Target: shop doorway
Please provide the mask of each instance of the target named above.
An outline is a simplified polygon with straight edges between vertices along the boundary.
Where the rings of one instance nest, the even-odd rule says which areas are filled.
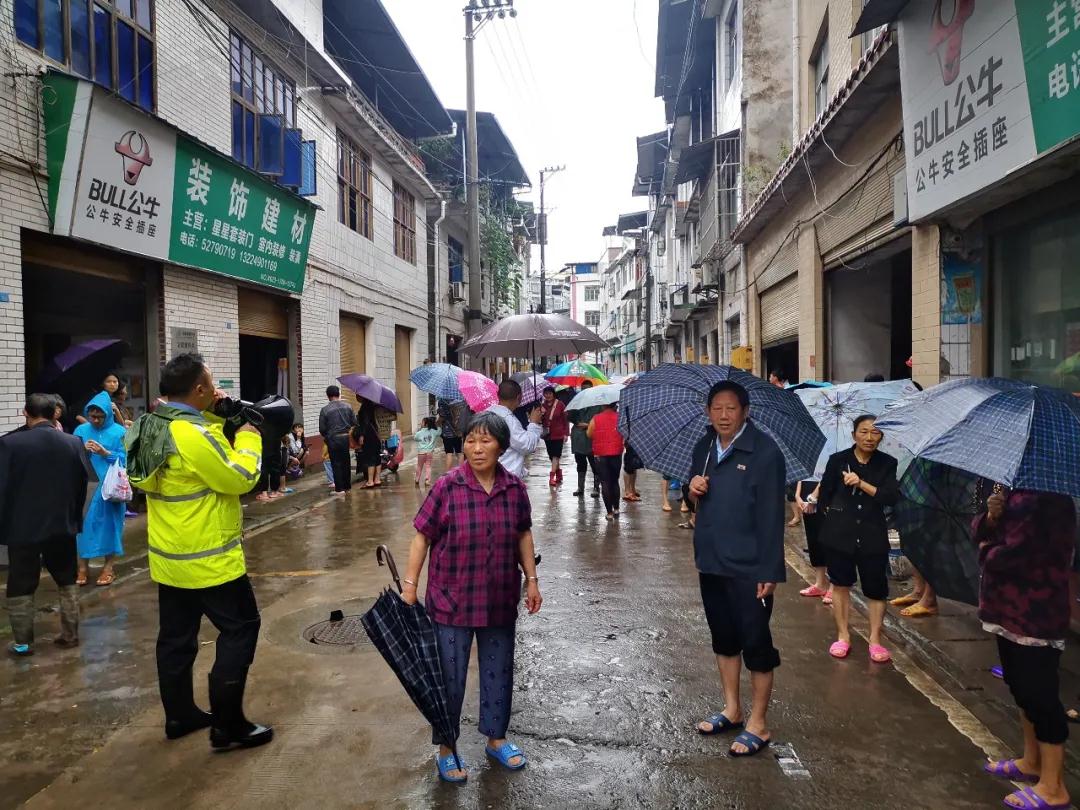
[[[400,326],[395,326],[395,392],[400,400],[403,411],[399,416],[399,428],[403,435],[411,435],[415,429],[412,410],[412,385],[410,379],[410,375],[412,368],[412,347],[415,330]]]
[[[238,322],[240,358],[240,395],[244,400],[255,401],[274,394],[289,396],[288,371],[289,342],[288,337],[288,314],[291,301],[287,298],[241,287],[238,290]]]
[[[799,345],[797,340],[793,340],[766,347],[764,352],[765,366],[763,370],[763,376],[767,377],[773,372],[780,372],[785,376],[789,383],[799,382],[798,376],[799,366]]]

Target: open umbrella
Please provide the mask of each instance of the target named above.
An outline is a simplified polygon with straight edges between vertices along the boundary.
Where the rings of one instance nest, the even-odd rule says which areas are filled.
[[[834,384],[830,382],[811,380],[808,380],[791,384],[786,386],[786,390],[789,390],[797,392],[801,390],[825,388],[831,387]]]
[[[529,405],[541,401],[543,397],[543,391],[549,387],[554,387],[554,384],[541,375],[537,374],[530,376],[519,383],[522,390],[522,394],[521,405]]]
[[[978,603],[979,577],[977,544],[972,540],[971,523],[977,512],[976,493],[978,477],[957,468],[917,458],[908,468],[900,482],[901,499],[893,510],[903,552],[940,596],[974,605]]]
[[[553,314],[521,314],[500,319],[466,341],[461,348],[462,352],[481,358],[500,357],[531,358],[562,354],[579,354],[596,349],[607,348],[608,344],[591,330],[566,316]]]
[[[610,381],[601,369],[580,359],[574,360],[556,365],[545,376],[550,382],[578,387],[584,380],[590,380],[595,385],[604,385]]]
[[[393,670],[412,701],[431,725],[439,740],[454,752],[457,768],[461,768],[447,704],[446,689],[433,626],[423,606],[419,603],[408,605],[388,587],[360,620],[373,644]],[[377,547],[376,553],[380,566],[386,561],[400,593],[400,583],[394,559],[385,545]]]
[[[583,410],[590,408],[618,402],[626,385],[622,383],[613,383],[585,389],[574,396],[567,406],[567,410]]]
[[[396,393],[389,388],[368,375],[356,373],[342,375],[337,378],[340,383],[359,397],[366,399],[395,413],[403,413],[404,410]]]
[[[420,390],[447,402],[460,402],[462,398],[457,382],[457,377],[464,370],[455,365],[444,363],[430,363],[414,368],[410,374],[410,381]]]
[[[813,477],[818,480],[822,478],[829,456],[853,445],[852,431],[854,419],[865,414],[880,416],[890,404],[918,390],[909,379],[875,383],[855,382],[826,387],[806,388],[795,390],[796,395],[800,398],[826,438],[826,443],[817,462]],[[912,456],[887,432],[880,449],[899,460],[898,475],[902,475]]]
[[[460,373],[458,377],[458,386],[462,397],[472,412],[478,413],[485,410],[498,402],[498,387],[494,381],[477,372],[467,370]]]
[[[722,380],[730,380],[745,386],[750,396],[750,416],[755,424],[777,442],[786,459],[786,478],[789,483],[810,477],[826,439],[797,396],[753,375],[730,366],[667,363],[640,376],[621,392],[619,430],[642,459],[646,467],[681,481],[689,481],[693,448],[710,427],[706,414],[706,398],[711,385]]]
[[[1013,489],[1028,489],[1080,497],[1080,400],[1063,390],[1002,378],[968,378],[945,383],[909,396],[889,408],[877,422],[881,429],[918,457],[953,466]]]
[[[47,391],[75,395],[91,390],[100,390],[101,381],[108,372],[116,367],[128,348],[124,341],[116,338],[107,338],[88,341],[71,346],[53,357],[42,369],[35,384],[35,390]]]

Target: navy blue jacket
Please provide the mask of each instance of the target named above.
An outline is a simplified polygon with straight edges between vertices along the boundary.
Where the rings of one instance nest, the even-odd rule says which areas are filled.
[[[694,540],[696,568],[703,573],[762,582],[784,582],[786,578],[784,555],[785,487],[786,464],[782,453],[774,440],[748,422],[744,431],[736,439],[721,463],[716,463],[716,435],[711,429],[696,445],[693,454],[692,476],[706,474],[709,480],[708,492],[697,501]]]

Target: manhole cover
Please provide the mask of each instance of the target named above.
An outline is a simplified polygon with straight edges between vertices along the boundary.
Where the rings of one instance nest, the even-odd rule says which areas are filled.
[[[343,616],[340,620],[328,620],[319,622],[308,627],[302,633],[303,639],[313,644],[345,646],[371,643],[363,627],[360,615]]]

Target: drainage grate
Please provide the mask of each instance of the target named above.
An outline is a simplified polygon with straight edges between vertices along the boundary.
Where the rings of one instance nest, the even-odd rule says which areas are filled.
[[[313,644],[344,646],[363,644],[370,644],[370,640],[363,627],[360,615],[352,615],[320,622],[307,627],[302,634],[303,639]]]

